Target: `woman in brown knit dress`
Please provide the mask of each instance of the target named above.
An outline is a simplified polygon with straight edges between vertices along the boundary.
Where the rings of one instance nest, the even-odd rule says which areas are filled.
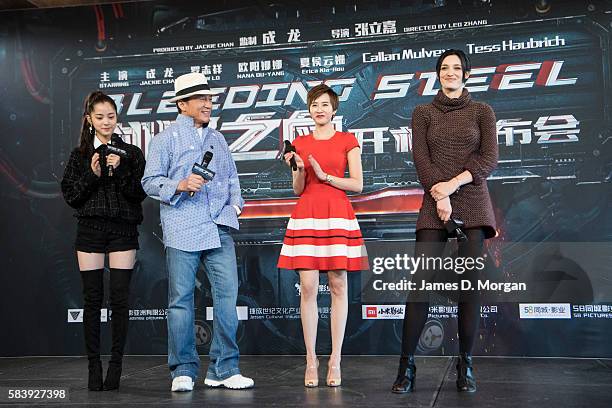
[[[441,87],[432,103],[416,106],[412,118],[413,140],[413,158],[420,182],[425,190],[422,205],[417,222],[415,255],[433,258],[442,256],[444,245],[449,236],[444,224],[452,218],[464,221],[463,231],[467,237],[467,241],[459,243],[459,258],[477,258],[483,255],[483,241],[496,235],[494,213],[486,182],[488,176],[497,165],[498,153],[495,116],[491,107],[484,103],[474,101],[464,86],[470,71],[470,63],[463,51],[450,49],[444,52],[437,61],[436,69]],[[405,310],[401,355],[397,379],[391,388],[393,393],[405,393],[414,391],[416,368],[414,362],[414,353],[427,318],[429,306],[428,293],[411,294]],[[480,302],[477,291],[459,294],[458,309],[458,328],[460,344],[460,354],[457,366],[457,391],[473,392],[477,390],[472,371],[471,351],[478,328],[480,317]],[[418,290],[427,279],[427,274],[433,272],[421,269],[413,276]],[[465,272],[461,278],[470,280],[475,288],[479,270],[473,269]]]

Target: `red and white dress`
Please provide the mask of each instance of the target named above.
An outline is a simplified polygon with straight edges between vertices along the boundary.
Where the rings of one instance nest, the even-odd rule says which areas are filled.
[[[324,271],[335,270],[359,271],[368,269],[368,259],[360,229],[351,204],[344,191],[318,179],[307,158],[311,154],[320,165],[324,172],[339,178],[343,178],[347,167],[347,152],[360,145],[352,133],[336,132],[329,140],[315,140],[312,134],[297,137],[293,144],[297,153],[305,162],[305,187],[293,211],[288,224],[278,263],[279,268],[296,270],[303,269]]]

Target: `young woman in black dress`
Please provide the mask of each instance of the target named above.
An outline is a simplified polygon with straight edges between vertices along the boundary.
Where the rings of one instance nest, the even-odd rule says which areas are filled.
[[[113,99],[101,92],[95,91],[86,98],[79,146],[72,151],[66,167],[61,185],[63,195],[67,203],[76,210],[75,216],[78,220],[75,246],[82,281],[84,306],[84,337],[89,364],[88,389],[94,391],[117,389],[120,382],[123,352],[128,332],[129,307],[128,303],[130,279],[135,262],[136,251],[139,247],[137,226],[142,222],[142,202],[146,196],[141,184],[145,163],[143,153],[138,147],[125,143],[114,132],[117,122],[117,108]],[[110,273],[110,300],[112,339],[111,356],[106,377],[103,383],[100,355],[100,312],[103,302],[103,274],[106,253],[109,257]]]

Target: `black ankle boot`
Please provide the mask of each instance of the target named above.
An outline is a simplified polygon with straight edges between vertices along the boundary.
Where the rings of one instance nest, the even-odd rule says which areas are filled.
[[[409,356],[400,358],[400,363],[397,377],[392,387],[391,392],[401,394],[406,393],[410,393],[414,391],[416,372],[416,368],[413,355],[407,355]]]
[[[461,353],[459,356],[459,360],[457,366],[457,381],[456,379],[457,390],[460,392],[475,392],[477,388],[476,389],[476,384],[475,379],[473,375],[472,360],[472,356],[467,353]]]
[[[111,362],[109,364],[105,380],[104,379],[103,389],[106,391],[111,390],[115,390],[119,388],[121,375],[122,371],[122,365],[120,364],[118,365]]]
[[[112,343],[111,350],[111,356],[104,384],[104,390],[114,390],[119,388],[122,369],[122,360],[124,348],[127,339],[129,319],[129,307],[128,303],[130,282],[132,270],[111,268],[110,273],[110,307],[112,311],[111,316]]]
[[[84,313],[83,318],[84,337],[86,350],[89,362],[88,371],[88,389],[94,391],[102,391],[102,367],[100,359],[100,309],[102,305],[103,297],[103,269],[94,270],[81,271],[81,275],[83,287]]]
[[[90,360],[88,370],[88,389],[91,391],[102,391],[103,387],[102,378],[102,364],[100,360]]]

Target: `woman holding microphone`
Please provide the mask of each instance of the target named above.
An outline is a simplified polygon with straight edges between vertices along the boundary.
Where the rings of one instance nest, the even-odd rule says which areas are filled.
[[[326,85],[314,86],[307,94],[307,103],[310,114],[315,123],[313,134],[298,137],[294,142],[295,152],[285,153],[284,158],[289,166],[293,158],[298,168],[293,173],[293,191],[300,197],[289,221],[277,267],[299,271],[301,294],[301,318],[306,351],[306,367],[304,383],[306,387],[318,387],[318,361],[316,353],[316,341],[318,317],[317,297],[319,284],[319,273],[327,272],[331,296],[331,327],[332,349],[327,370],[326,385],[333,387],[341,385],[341,353],[348,311],[347,272],[366,270],[369,265],[359,226],[346,191],[361,192],[363,187],[361,159],[359,143],[353,134],[335,131],[332,121],[339,104],[338,95]],[[349,177],[345,177],[345,171],[348,164]]]
[[[438,58],[436,69],[441,88],[431,103],[417,106],[412,115],[413,145],[413,157],[418,176],[425,192],[416,227],[416,256],[440,257],[449,235],[445,227],[451,216],[464,222],[463,228],[467,241],[459,243],[459,257],[483,257],[483,241],[496,235],[496,223],[486,180],[497,164],[498,151],[495,114],[489,105],[472,100],[468,91],[464,88],[471,68],[469,60],[463,51],[448,49]],[[429,297],[427,293],[416,294],[417,299],[411,299],[406,303],[400,363],[397,377],[392,387],[393,393],[408,393],[414,390],[416,370],[414,354],[428,315]],[[459,357],[456,383],[458,391],[469,392],[477,391],[473,373],[471,352],[480,321],[480,302],[477,291],[469,293],[465,291],[460,294],[458,306]],[[477,279],[478,270],[465,271],[464,277],[473,282]],[[417,281],[426,279],[425,274],[433,272],[421,269],[414,274]]]
[[[66,167],[61,185],[63,195],[67,203],[76,210],[75,216],[78,220],[75,246],[83,288],[84,310],[83,326],[86,349],[89,363],[88,388],[93,391],[119,389],[123,352],[128,330],[129,308],[128,303],[130,279],[136,256],[136,251],[139,247],[137,227],[143,220],[141,203],[146,196],[141,185],[145,162],[142,151],[137,147],[122,141],[114,132],[117,122],[117,107],[112,98],[97,90],[86,98],[79,146],[72,151]],[[106,253],[109,257],[110,273],[110,298],[112,339],[111,356],[106,377],[103,383],[100,355],[100,311],[103,301],[103,274]],[[111,152],[123,152],[124,158]]]

